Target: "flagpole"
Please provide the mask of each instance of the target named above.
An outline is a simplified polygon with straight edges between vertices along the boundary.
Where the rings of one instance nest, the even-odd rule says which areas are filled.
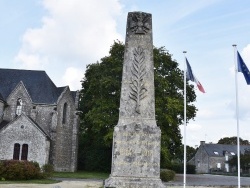
[[[238,45],[234,44],[232,45],[234,48],[234,54],[235,70],[235,79],[236,95],[236,109],[237,125],[237,148],[238,164],[238,188],[240,188],[240,160],[240,148],[239,131],[239,116],[238,99],[238,71],[236,51],[237,51],[236,46]]]
[[[183,174],[184,172],[183,177],[183,187],[185,188],[186,186],[186,58],[185,53],[186,55],[187,51],[183,51],[184,55],[184,167]]]

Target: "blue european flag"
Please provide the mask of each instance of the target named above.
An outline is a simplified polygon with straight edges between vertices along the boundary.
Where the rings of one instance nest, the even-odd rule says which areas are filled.
[[[238,51],[237,52],[237,58],[238,68],[238,72],[242,72],[244,76],[248,86],[249,84],[250,86],[250,73],[248,68],[244,62]]]

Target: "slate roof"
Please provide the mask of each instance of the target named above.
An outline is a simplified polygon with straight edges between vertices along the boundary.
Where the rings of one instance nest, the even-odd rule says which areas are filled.
[[[10,122],[8,121],[3,120],[0,124],[0,130],[4,127]]]
[[[49,77],[46,73],[45,71],[33,70],[8,69],[0,69],[0,98],[1,100],[1,96],[6,102],[6,99],[16,86],[22,81],[30,96],[32,100],[32,102],[40,104],[56,104],[58,98],[62,92],[65,88],[66,87],[56,87],[56,86]]]
[[[4,99],[2,95],[1,94],[0,92],[0,100],[4,101]]]
[[[231,152],[233,152],[236,156],[237,154],[237,145],[232,145],[216,144],[204,144],[203,146],[205,150],[209,156],[221,157],[224,156],[225,151],[229,152],[229,154],[233,155],[232,154]],[[250,146],[248,145],[242,145],[241,144],[240,149],[241,154],[244,154],[246,149],[250,150]],[[214,153],[217,152],[218,152],[218,154]]]

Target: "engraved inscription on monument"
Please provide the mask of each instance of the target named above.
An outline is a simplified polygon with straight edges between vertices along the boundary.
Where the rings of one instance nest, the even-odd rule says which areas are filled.
[[[165,187],[160,179],[160,150],[161,132],[155,121],[155,106],[154,83],[153,49],[152,34],[152,18],[151,14],[140,12],[128,12],[126,39],[125,48],[123,69],[121,95],[120,101],[119,118],[118,124],[115,127],[113,136],[112,167],[110,177],[105,180],[105,187],[126,188],[163,188]]]

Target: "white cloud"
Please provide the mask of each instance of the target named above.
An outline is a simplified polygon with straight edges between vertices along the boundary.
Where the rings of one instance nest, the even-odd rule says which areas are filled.
[[[65,84],[66,82],[66,85],[69,85],[71,90],[76,90],[80,88],[81,86],[80,80],[83,78],[83,71],[77,69],[73,67],[68,67],[65,73],[62,78]]]
[[[87,63],[88,64],[93,63],[108,54],[109,49],[114,40],[118,39],[121,40],[122,38],[116,29],[116,19],[121,13],[121,6],[117,0],[108,0],[104,1],[94,0],[86,0],[88,1],[76,0],[72,1],[64,0],[59,1],[55,0],[43,0],[42,4],[47,11],[47,14],[43,16],[41,28],[31,28],[27,29],[22,38],[22,46],[15,59],[18,67],[26,69],[45,69],[45,71],[51,71],[52,78],[57,74],[62,75],[64,71],[67,75],[69,70],[85,69]],[[73,89],[76,84],[71,79],[70,83]],[[65,84],[66,79],[64,79],[64,83],[61,79],[57,83]],[[74,81],[78,83],[81,79],[79,80]],[[68,70],[66,69],[72,67]]]
[[[243,48],[242,52],[242,56],[244,60],[244,61],[248,66],[248,68],[250,68],[249,64],[250,66],[250,44],[249,44],[244,48]]]
[[[197,131],[201,129],[203,127],[201,125],[197,124],[188,124],[187,129],[187,130],[192,131]]]
[[[214,116],[214,111],[211,110],[207,108],[205,109],[201,108],[203,109],[199,109],[197,113],[197,117],[198,116],[201,118],[210,118]]]

